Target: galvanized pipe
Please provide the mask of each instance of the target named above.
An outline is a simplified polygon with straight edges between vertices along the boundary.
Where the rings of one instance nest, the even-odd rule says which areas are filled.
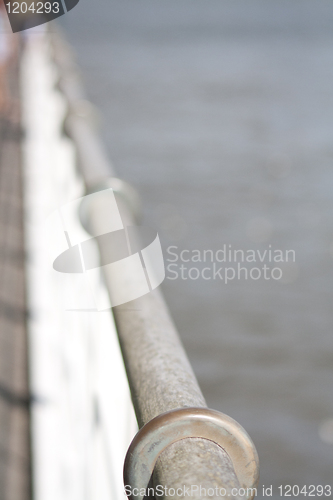
[[[119,339],[134,406],[140,428],[161,413],[179,408],[198,407],[205,408],[206,404],[160,290],[156,290],[129,303],[113,308]],[[215,493],[209,497],[213,499],[221,498],[221,489],[225,488],[227,498],[239,498],[232,489],[240,486],[228,454],[216,444],[205,439],[195,438],[188,438],[174,443],[164,450],[157,461],[152,480],[155,487],[159,485],[167,488],[161,498],[179,498],[184,495],[174,495],[170,488],[192,488],[194,484],[203,490],[193,491],[193,496],[200,498],[206,497],[204,490],[213,487]],[[82,112],[77,110],[84,109],[85,98],[68,49],[60,35],[53,34],[53,48],[54,58],[60,74],[59,86],[68,101],[69,113],[66,123],[66,131],[75,143],[78,155],[79,165],[89,193],[101,188],[101,181],[107,183],[115,174],[96,132]],[[121,193],[116,193],[118,206],[124,226],[134,225],[135,217]],[[89,224],[97,230],[101,219],[100,211],[92,206],[89,212]],[[106,270],[105,279],[110,292],[115,285],[112,274]],[[106,250],[100,247],[101,255]]]

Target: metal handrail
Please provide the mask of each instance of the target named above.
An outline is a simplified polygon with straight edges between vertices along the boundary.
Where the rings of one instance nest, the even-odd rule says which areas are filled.
[[[257,477],[257,458],[255,449],[249,437],[242,427],[229,417],[217,411],[204,408],[183,408],[164,413],[154,418],[137,433],[131,444],[126,457],[124,471],[124,484],[130,484],[137,488],[138,494],[132,494],[131,498],[140,499],[144,496],[140,493],[148,483],[158,458],[162,451],[175,442],[189,438],[203,438],[217,444],[227,452],[233,464],[238,479],[244,490],[250,490],[256,485]],[[253,495],[246,495],[247,499]]]
[[[129,303],[114,307],[113,311],[135,411],[140,429],[157,416],[180,408],[208,408],[205,401],[160,291],[157,289]],[[62,35],[56,32],[52,35],[53,56],[60,73],[59,86],[68,103],[68,114],[65,125],[65,130],[76,146],[79,167],[89,193],[108,187],[113,186],[118,206],[124,226],[134,225],[137,213],[133,207],[137,206],[136,200],[129,196],[130,190],[124,183],[115,178],[115,171],[109,160],[92,122],[93,114],[92,109],[85,97],[70,50]],[[241,486],[228,453],[216,442],[195,436],[174,442],[161,451],[156,462],[151,484],[156,487],[163,485],[164,490],[161,498],[177,498],[185,495],[176,493],[190,487],[193,496],[205,496],[202,492],[213,489],[215,493],[208,496],[213,499],[221,498],[222,488],[229,498],[251,498],[255,494],[238,495],[237,491]],[[89,224],[98,228],[100,215],[93,205],[89,208]],[[255,488],[258,478],[258,466],[256,452],[253,444],[249,441],[255,463],[252,485]],[[112,272],[105,267],[104,271],[107,288],[112,293],[113,281]],[[101,255],[106,250],[100,247]]]

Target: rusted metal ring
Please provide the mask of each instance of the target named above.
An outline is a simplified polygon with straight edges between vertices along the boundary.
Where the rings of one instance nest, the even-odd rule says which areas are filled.
[[[185,408],[170,411],[157,416],[145,425],[134,438],[127,452],[124,465],[124,484],[131,486],[131,492],[134,488],[143,489],[147,487],[159,455],[171,444],[177,441],[188,438],[203,438],[214,442],[226,451],[230,458],[241,487],[251,492],[257,485],[259,478],[259,462],[257,452],[251,439],[246,432],[234,419],[220,412],[206,408]],[[255,494],[248,493],[247,500],[251,500]],[[132,495],[132,499],[141,499],[140,495]]]

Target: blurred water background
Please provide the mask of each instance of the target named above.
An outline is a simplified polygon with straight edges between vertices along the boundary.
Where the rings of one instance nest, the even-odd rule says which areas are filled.
[[[226,244],[238,249],[294,249],[297,262],[284,266],[282,280],[232,280],[227,285],[221,280],[166,279],[162,288],[209,406],[233,416],[245,427],[256,444],[261,462],[261,483],[274,486],[274,497],[278,497],[278,485],[333,484],[333,310],[332,297],[333,237],[333,3],[329,0],[102,0],[96,2],[81,0],[77,7],[61,20],[68,38],[75,48],[89,97],[102,113],[102,134],[119,175],[138,187],[144,202],[145,222],[159,231],[166,259],[169,244],[184,249],[220,249]]]

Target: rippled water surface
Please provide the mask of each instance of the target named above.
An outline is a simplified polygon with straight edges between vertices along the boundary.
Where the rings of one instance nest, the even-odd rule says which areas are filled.
[[[198,254],[191,251],[234,249],[249,250],[295,250],[295,262],[277,263],[265,261],[268,267],[280,266],[283,274],[282,280],[245,278],[245,273],[225,284],[225,267],[237,267],[236,263],[215,262],[224,279],[213,275],[213,264],[206,252],[206,262],[177,262],[168,272],[163,287],[167,301],[209,405],[234,417],[246,428],[256,444],[261,461],[261,483],[273,486],[276,499],[279,484],[333,484],[333,390],[333,306],[332,302],[333,230],[333,3],[329,1],[291,0],[100,0],[96,2],[82,1],[63,21],[68,37],[76,50],[89,96],[102,112],[102,134],[119,174],[138,188],[144,201],[146,223],[158,228],[166,258],[175,259],[166,249],[171,245],[179,258],[181,250],[191,250],[183,254],[184,260]],[[184,279],[172,279],[182,263]],[[264,264],[258,261],[245,266],[262,268]]]

